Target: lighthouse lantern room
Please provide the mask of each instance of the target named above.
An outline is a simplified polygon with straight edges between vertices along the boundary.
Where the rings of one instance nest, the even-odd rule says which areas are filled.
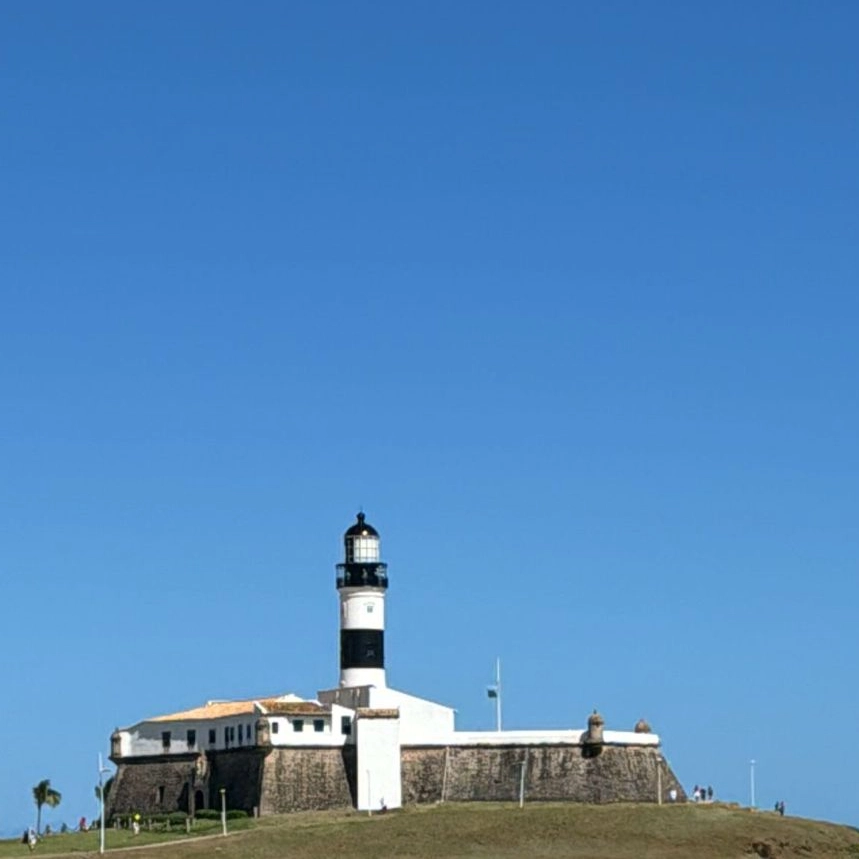
[[[385,594],[388,586],[387,565],[380,561],[380,541],[378,532],[365,519],[364,513],[359,512],[355,523],[344,533],[344,562],[337,565],[337,585],[340,601],[340,687],[368,686],[385,687],[384,650],[384,626]]]

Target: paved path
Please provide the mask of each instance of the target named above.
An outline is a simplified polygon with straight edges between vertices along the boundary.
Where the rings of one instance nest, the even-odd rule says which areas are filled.
[[[117,854],[125,852],[154,849],[196,842],[218,839],[225,837],[220,833],[209,835],[193,836],[145,844],[141,844],[118,847],[106,847],[105,853]],[[93,851],[77,851],[58,853],[43,853],[38,848],[32,853],[22,853],[22,856],[32,856],[36,859],[66,859],[66,857],[96,857],[100,855],[97,849]],[[236,832],[228,832],[226,838],[238,835],[251,830],[241,830]]]

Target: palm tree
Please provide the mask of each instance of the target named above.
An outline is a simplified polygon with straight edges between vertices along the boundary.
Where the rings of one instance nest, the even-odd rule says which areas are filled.
[[[51,788],[49,778],[39,782],[33,789],[33,794],[34,800],[37,806],[37,834],[41,834],[41,813],[43,805],[47,805],[52,808],[58,806],[61,801],[61,793]]]

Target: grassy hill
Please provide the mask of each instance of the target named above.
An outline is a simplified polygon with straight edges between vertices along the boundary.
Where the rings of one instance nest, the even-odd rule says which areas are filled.
[[[859,858],[859,831],[850,827],[718,805],[698,806],[611,805],[535,804],[521,810],[514,805],[474,803],[424,807],[369,817],[355,813],[314,813],[265,818],[226,838],[218,837],[150,846],[132,851],[110,850],[117,859],[200,859],[213,856],[223,859],[364,859],[459,859],[466,856],[475,859],[661,859],[722,859],[763,856],[791,859],[822,857]],[[90,851],[96,847],[95,833],[55,837],[40,844],[35,854],[57,855],[63,850]],[[5,841],[0,846],[0,857],[28,854],[26,846]],[[108,847],[131,836],[108,832]]]

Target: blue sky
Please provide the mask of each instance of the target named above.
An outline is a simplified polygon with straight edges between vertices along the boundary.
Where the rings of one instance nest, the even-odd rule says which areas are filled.
[[[749,759],[756,758],[760,804],[855,824],[857,597],[857,252],[859,9],[852,3],[249,3],[5,3],[0,11],[0,218],[2,222],[0,345],[0,576],[3,586],[0,832],[16,832],[32,819],[31,785],[48,776],[65,797],[48,822],[93,815],[96,760],[114,727],[213,698],[292,692],[309,696],[337,682],[336,564],[342,534],[361,504],[381,534],[391,577],[386,661],[391,685],[457,706],[461,728],[491,727],[493,710],[485,694],[497,654],[503,661],[508,727],[580,727],[594,706],[614,729],[648,717],[683,783],[712,783],[720,797],[748,802]]]

